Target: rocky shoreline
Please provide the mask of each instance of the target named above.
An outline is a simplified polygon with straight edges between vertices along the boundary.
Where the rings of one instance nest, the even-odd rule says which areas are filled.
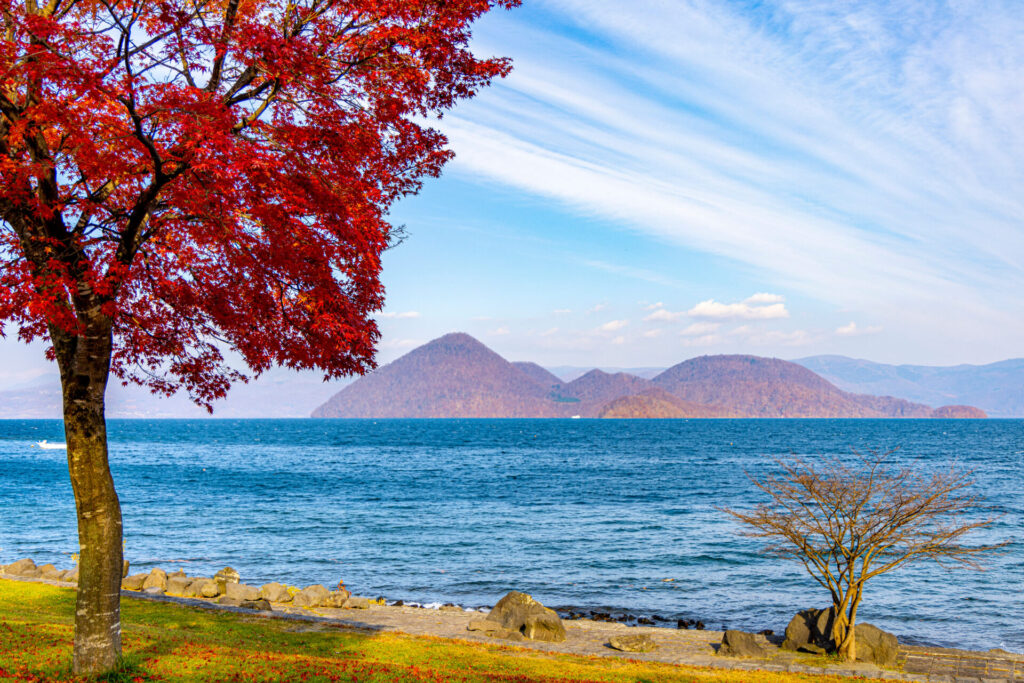
[[[423,604],[353,596],[341,583],[332,591],[320,584],[300,588],[273,582],[255,587],[242,583],[238,572],[228,567],[211,577],[188,577],[182,570],[169,574],[157,568],[146,573],[129,574],[126,562],[123,589],[142,598],[209,608],[246,612],[261,616],[332,624],[361,629],[398,631],[411,634],[507,643],[522,647],[581,655],[620,656],[685,665],[748,670],[785,671],[952,683],[988,681],[1024,682],[1024,655],[995,650],[984,652],[897,645],[895,637],[876,629],[877,634],[857,633],[869,650],[883,652],[882,661],[839,664],[834,659],[819,657],[828,627],[829,610],[805,610],[794,617],[783,638],[767,631],[757,634],[691,628],[666,618],[628,625],[638,618],[622,613],[566,609],[566,619],[523,593],[512,592],[491,608],[466,608],[451,604]],[[27,558],[0,568],[0,577],[73,586],[78,572],[49,565],[37,566]]]

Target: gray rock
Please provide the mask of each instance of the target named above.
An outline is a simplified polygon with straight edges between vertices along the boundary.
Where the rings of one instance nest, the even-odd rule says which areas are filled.
[[[245,584],[237,583],[227,583],[225,587],[225,595],[230,598],[242,601],[252,601],[259,599],[259,592],[257,588]]]
[[[193,577],[181,594],[185,597],[201,597],[200,589],[204,583],[210,580],[210,579],[202,577]]]
[[[657,643],[648,634],[637,634],[633,635],[627,635],[615,636],[609,639],[609,646],[614,649],[626,652],[641,653],[653,651],[658,647]]]
[[[831,637],[832,627],[835,612],[833,606],[826,609],[812,609],[804,610],[796,614],[790,622],[785,631],[785,639],[781,648],[794,651],[801,650],[812,652],[816,652],[821,650],[830,651],[834,649]],[[816,647],[809,649],[808,644]]]
[[[241,602],[240,607],[247,609],[250,609],[262,611],[271,611],[272,607],[269,601],[261,598],[262,599],[250,600],[245,600]]]
[[[323,603],[323,607],[336,608],[343,608],[351,596],[348,590],[337,590],[329,592],[330,593]]]
[[[37,571],[37,567],[32,559],[26,558],[14,562],[8,565],[4,568],[5,573],[16,576],[23,576],[27,574],[33,574]]]
[[[889,667],[895,666],[898,652],[898,642],[896,636],[867,623],[857,623],[854,628],[856,652],[856,660],[871,662],[877,665]]]
[[[768,656],[768,652],[761,644],[756,641],[754,634],[735,630],[726,630],[723,636],[722,642],[717,654],[721,656],[748,658],[763,658]]]
[[[154,595],[163,595],[165,591],[158,586],[149,586],[151,587],[144,588],[142,592],[147,594]]]
[[[234,607],[241,607],[242,601],[235,598],[231,598],[226,595],[219,597],[216,601],[217,604]]]
[[[305,588],[294,595],[292,600],[292,604],[297,607],[316,607],[321,606],[331,593],[322,585],[313,585]]]
[[[230,583],[239,583],[240,579],[240,575],[237,571],[230,567],[226,567],[215,574],[214,579],[219,584],[219,589],[222,594],[226,593],[226,585]]]
[[[64,579],[66,582],[73,583],[78,583],[79,575],[79,569],[77,566],[67,574]]]
[[[130,563],[126,558],[122,564],[122,579],[128,576],[129,574]]]
[[[166,572],[158,568],[154,568],[149,573],[143,584],[143,589],[146,589],[156,587],[163,591],[165,591],[167,587],[167,576]]]
[[[558,615],[552,610],[547,608],[527,594],[513,590],[502,598],[487,616],[487,620],[499,623],[505,628],[520,633],[528,639],[549,642],[563,642],[566,638],[565,630]]]
[[[343,605],[344,608],[349,609],[370,609],[371,605],[371,601],[367,598],[361,597],[354,597],[354,596],[346,599]]]
[[[219,582],[212,579],[205,579],[199,587],[197,594],[198,596],[206,598],[214,598],[221,594],[222,592]]]
[[[440,611],[457,612],[464,612],[463,608],[456,605],[444,605],[439,608]]]
[[[63,570],[58,573],[57,581],[66,582],[68,576],[72,574],[72,570]]]
[[[186,576],[172,575],[168,577],[166,591],[169,594],[184,596],[187,589],[194,580]]]
[[[58,580],[60,571],[52,564],[46,564],[38,567],[39,574],[39,578],[50,580]]]
[[[172,573],[167,575],[169,580],[172,578],[187,578],[187,574],[183,570],[179,568],[178,570]]]
[[[286,586],[280,583],[275,582],[262,585],[259,592],[259,598],[278,603],[291,601],[291,597]]]
[[[121,588],[125,590],[139,591],[143,590],[145,582],[149,575],[147,574],[135,574],[137,575],[132,575],[123,579],[121,583]]]

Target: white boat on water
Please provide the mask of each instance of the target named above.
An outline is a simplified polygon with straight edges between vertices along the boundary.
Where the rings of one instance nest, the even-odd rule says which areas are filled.
[[[47,450],[66,450],[67,444],[62,442],[56,443],[51,443],[46,440],[38,441],[34,445],[42,449]]]
[[[574,415],[570,417],[572,418],[570,419],[581,419],[581,415]]]

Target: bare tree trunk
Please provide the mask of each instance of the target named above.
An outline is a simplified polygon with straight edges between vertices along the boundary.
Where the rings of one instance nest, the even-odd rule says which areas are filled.
[[[112,350],[111,324],[105,317],[97,315],[93,317],[85,316],[85,331],[77,336],[51,328],[51,336],[61,373],[65,430],[68,447],[68,466],[76,502],[80,550],[78,591],[76,604],[73,670],[75,674],[94,674],[112,670],[121,652],[120,585],[122,574],[122,522],[119,502],[109,468],[105,419],[105,392]]]

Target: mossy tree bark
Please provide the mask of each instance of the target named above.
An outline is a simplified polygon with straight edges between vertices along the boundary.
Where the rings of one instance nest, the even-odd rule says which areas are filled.
[[[112,324],[99,310],[99,306],[92,306],[81,315],[83,329],[76,335],[51,327],[50,332],[61,376],[64,420],[70,478],[75,496],[80,549],[78,593],[76,602],[73,668],[75,674],[95,674],[112,670],[121,652],[120,587],[122,571],[122,522],[120,506],[109,467],[105,418],[105,395],[112,350]]]

